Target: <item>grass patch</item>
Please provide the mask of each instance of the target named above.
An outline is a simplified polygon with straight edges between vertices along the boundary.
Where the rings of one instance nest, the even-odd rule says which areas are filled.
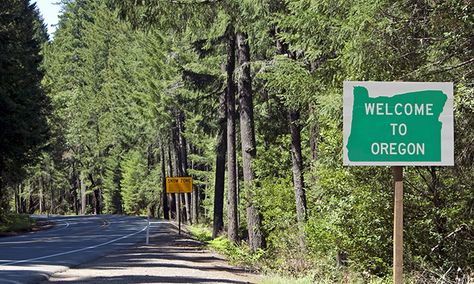
[[[387,284],[392,282],[390,278],[380,278],[355,272],[349,268],[343,269],[336,268],[333,259],[329,257],[321,257],[317,259],[312,259],[310,267],[306,267],[305,271],[292,271],[289,266],[297,258],[303,257],[290,251],[283,255],[277,255],[261,250],[253,253],[244,241],[239,245],[232,243],[226,236],[222,236],[212,239],[212,230],[208,227],[204,225],[191,225],[186,228],[194,238],[206,244],[207,247],[225,256],[231,264],[246,268],[253,271],[258,271],[265,274],[270,273],[263,277],[259,283],[266,284],[304,284],[308,283],[331,284],[335,283],[354,284]]]
[[[273,275],[269,276],[265,276],[259,283],[260,284],[313,284],[314,282],[313,278],[308,276],[306,277],[300,278],[288,277],[277,275]]]
[[[236,245],[226,238],[226,236],[222,236],[212,239],[212,232],[210,228],[206,226],[202,225],[193,225],[189,226],[186,226],[192,236],[198,240],[206,244],[207,247],[212,249],[224,255],[229,262],[235,265],[243,266],[252,270],[255,270],[259,268],[261,263],[260,262],[264,255],[264,250],[259,250],[256,252],[252,252],[244,242],[240,245]]]
[[[231,263],[253,269],[260,269],[260,261],[264,257],[265,251],[260,249],[253,253],[249,248],[246,243],[242,243],[241,245],[237,245],[233,243],[223,235],[208,242],[209,246],[219,252],[225,255],[226,257]]]
[[[188,225],[187,228],[192,236],[196,239],[202,242],[206,243],[212,240],[212,234],[210,230],[206,227],[202,225]]]
[[[11,213],[7,215],[2,217],[2,221],[0,224],[0,233],[6,233],[23,232],[30,231],[35,222],[28,215],[24,214],[19,214]]]
[[[294,277],[279,275],[268,275],[263,278],[258,284],[314,284],[312,283],[323,284],[344,283],[351,284],[388,284],[392,283],[392,280],[387,278],[376,278],[378,277],[365,278],[360,275],[356,273],[350,272],[340,272],[340,276],[336,278],[328,277],[318,277],[309,273],[308,275],[301,277]],[[406,283],[412,283],[410,282],[405,282]]]

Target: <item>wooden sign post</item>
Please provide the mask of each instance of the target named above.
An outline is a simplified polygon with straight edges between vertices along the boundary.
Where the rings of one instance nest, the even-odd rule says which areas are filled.
[[[394,186],[393,260],[393,284],[403,284],[403,166],[454,166],[453,103],[453,83],[427,82],[354,82],[346,81],[343,86],[344,98],[343,118],[344,138],[343,152],[345,165],[358,166],[392,166]]]
[[[180,196],[181,198],[181,193],[177,193],[178,206],[177,210],[178,224],[178,233],[180,236],[181,232],[181,200]]]
[[[392,170],[394,182],[394,210],[393,243],[393,284],[403,284],[403,166],[393,166]]]
[[[177,210],[178,226],[178,233],[181,234],[181,193],[191,193],[192,191],[192,177],[166,177],[166,192],[169,193],[176,193],[177,195],[178,206]]]

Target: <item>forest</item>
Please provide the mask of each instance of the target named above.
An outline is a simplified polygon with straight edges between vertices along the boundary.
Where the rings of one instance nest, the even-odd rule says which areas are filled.
[[[212,228],[212,238],[222,238],[234,252],[244,252],[257,268],[295,277],[306,277],[326,283],[383,283],[392,276],[393,181],[390,167],[344,167],[343,160],[343,81],[454,82],[454,167],[406,167],[404,173],[404,241],[406,278],[409,283],[467,283],[474,280],[474,6],[473,0],[376,0],[169,0],[124,1],[118,0],[60,0],[62,14],[53,38],[48,35],[41,16],[33,1],[25,0],[0,1],[0,224],[14,214],[112,214],[149,215],[157,218],[176,219],[178,206],[176,194],[165,194],[165,177],[193,176],[193,192],[181,195],[183,223]]]

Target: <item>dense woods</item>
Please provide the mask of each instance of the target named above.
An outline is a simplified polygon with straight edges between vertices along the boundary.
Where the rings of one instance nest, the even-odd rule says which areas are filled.
[[[6,0],[0,5],[0,221],[11,213],[98,214],[145,214],[167,219],[177,219],[178,197],[164,192],[164,177],[169,176],[192,176],[194,180],[193,194],[182,194],[182,219],[189,224],[213,225],[213,237],[226,236],[233,243],[249,248],[250,254],[270,268],[292,275],[308,275],[332,283],[351,277],[357,281],[390,277],[392,251],[393,183],[390,167],[348,167],[342,165],[342,81],[351,80],[454,82],[455,167],[406,167],[405,172],[405,266],[412,283],[429,283],[441,278],[447,283],[467,283],[474,272],[474,38],[474,6],[472,1],[346,1],[342,0],[176,1],[62,0],[60,20],[53,40],[48,40],[39,12],[26,0]]]
[[[48,39],[48,35],[37,10],[26,1],[3,1],[0,5],[0,125],[1,132],[0,139],[0,221],[2,221],[7,210],[13,192],[17,193],[23,190],[24,180],[28,175],[27,166],[40,161],[47,143],[49,129],[46,116],[49,112],[49,101],[41,85],[44,71],[40,65],[42,60],[41,53],[41,47]]]

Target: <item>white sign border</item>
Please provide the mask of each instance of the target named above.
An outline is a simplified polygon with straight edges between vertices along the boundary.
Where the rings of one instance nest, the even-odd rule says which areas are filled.
[[[370,81],[343,81],[343,164],[351,166],[454,166],[454,128],[453,105],[453,82],[392,82]],[[447,100],[439,119],[442,123],[441,136],[441,161],[349,161],[347,146],[352,124],[352,112],[354,100],[353,95],[353,88],[356,86],[364,86],[368,91],[369,97],[380,97],[378,96],[391,97],[400,94],[412,92],[431,90],[440,90],[447,95]]]

